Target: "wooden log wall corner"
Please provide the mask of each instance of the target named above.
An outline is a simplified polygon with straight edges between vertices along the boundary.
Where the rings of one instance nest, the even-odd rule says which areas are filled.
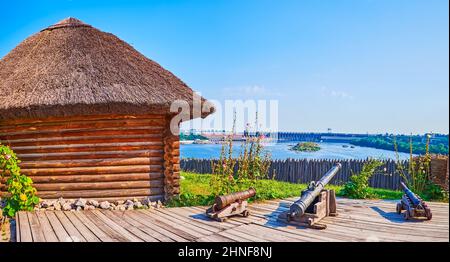
[[[180,147],[179,136],[178,132],[174,134],[170,128],[172,116],[168,116],[166,119],[166,123],[164,135],[164,172],[165,180],[164,178],[165,190],[165,200],[169,200],[176,195],[180,194]],[[177,126],[179,127],[180,122]]]

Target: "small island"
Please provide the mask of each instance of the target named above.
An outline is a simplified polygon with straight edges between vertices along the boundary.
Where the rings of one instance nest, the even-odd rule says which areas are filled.
[[[301,152],[315,152],[320,150],[321,149],[319,145],[317,143],[309,142],[300,142],[291,148],[291,150]]]

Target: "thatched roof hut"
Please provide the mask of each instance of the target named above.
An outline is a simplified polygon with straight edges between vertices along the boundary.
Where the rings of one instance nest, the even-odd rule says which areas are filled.
[[[152,196],[156,199],[169,197],[179,192],[179,146],[178,135],[169,131],[169,123],[175,114],[169,112],[170,104],[176,100],[185,100],[193,107],[193,91],[185,83],[155,62],[145,57],[129,45],[112,34],[103,32],[74,18],[67,18],[33,35],[22,42],[0,61],[0,142],[11,146],[22,160],[22,171],[33,178],[39,195],[44,198],[55,198],[59,197],[74,198],[80,197],[100,199],[137,198]],[[202,104],[209,103],[202,98]],[[203,117],[212,112],[202,113]]]

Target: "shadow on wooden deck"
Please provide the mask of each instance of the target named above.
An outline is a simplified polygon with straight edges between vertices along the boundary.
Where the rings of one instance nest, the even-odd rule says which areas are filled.
[[[407,223],[420,223],[428,221],[426,219],[418,218],[412,218],[408,220],[405,220],[403,216],[403,214],[397,214],[397,212],[396,211],[392,212],[387,212],[380,208],[375,206],[371,207],[369,207],[373,210],[379,214],[380,214],[380,216],[394,223],[402,223],[400,224]]]

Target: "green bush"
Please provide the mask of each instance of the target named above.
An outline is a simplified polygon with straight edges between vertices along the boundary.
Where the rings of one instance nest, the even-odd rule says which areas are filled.
[[[7,146],[0,145],[0,179],[4,179],[7,175],[9,176],[5,183],[9,194],[5,198],[5,204],[3,208],[3,215],[13,217],[18,210],[32,211],[35,205],[39,203],[39,199],[36,195],[36,190],[33,186],[33,181],[28,177],[20,173],[20,169],[18,165],[20,162],[15,153]]]
[[[357,198],[359,199],[372,198],[375,196],[371,192],[369,185],[369,180],[374,174],[379,167],[383,165],[382,161],[372,159],[363,165],[361,172],[358,174],[354,174],[350,177],[350,181],[345,184],[341,194],[350,198]]]
[[[450,201],[449,200],[449,196],[448,191],[445,190],[440,186],[430,181],[428,181],[423,192],[420,192],[419,195],[425,200],[436,200],[446,202]]]

